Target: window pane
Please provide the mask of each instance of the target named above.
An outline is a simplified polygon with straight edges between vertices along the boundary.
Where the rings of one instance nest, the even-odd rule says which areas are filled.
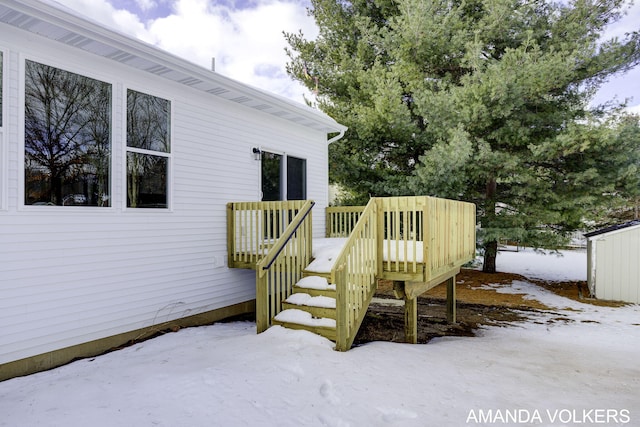
[[[111,85],[97,80],[27,60],[25,66],[25,205],[65,205],[110,206],[111,110]]]
[[[170,152],[170,101],[160,98],[132,90],[127,90],[127,146],[137,148],[167,153]]]
[[[127,206],[133,208],[167,208],[168,158],[165,157],[129,152],[127,154]]]
[[[306,160],[293,157],[287,157],[287,200],[302,200],[306,199]]]
[[[282,155],[267,152],[263,152],[261,157],[262,183],[262,201],[273,201],[282,200]]]

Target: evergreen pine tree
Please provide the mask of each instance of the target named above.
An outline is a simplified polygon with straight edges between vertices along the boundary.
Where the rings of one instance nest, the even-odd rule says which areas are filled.
[[[315,91],[317,106],[350,128],[343,139],[330,147],[330,178],[359,195],[360,203],[370,196],[425,194],[476,202],[482,231],[480,235],[485,254],[484,271],[494,272],[498,238],[512,238],[537,247],[557,247],[568,233],[581,226],[584,215],[627,184],[623,175],[628,171],[630,144],[615,144],[614,128],[603,122],[603,114],[613,107],[589,109],[587,104],[599,86],[612,74],[626,71],[640,62],[640,36],[636,31],[622,39],[600,40],[606,27],[620,18],[625,4],[619,0],[574,0],[567,3],[519,0],[313,0],[310,11],[320,29],[317,39],[308,41],[302,33],[288,34],[289,74]]]

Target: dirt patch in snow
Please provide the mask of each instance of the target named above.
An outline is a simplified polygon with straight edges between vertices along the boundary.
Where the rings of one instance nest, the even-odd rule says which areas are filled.
[[[531,314],[541,311],[554,311],[535,299],[525,298],[524,294],[510,293],[500,293],[496,291],[499,286],[507,286],[516,281],[523,281],[535,284],[558,295],[584,303],[608,306],[619,306],[623,304],[601,301],[590,298],[586,282],[550,282],[529,279],[517,274],[505,273],[486,274],[476,270],[463,269],[456,278],[457,320],[456,324],[449,324],[446,319],[446,287],[443,283],[418,297],[418,343],[425,343],[436,337],[449,336],[473,336],[482,325],[507,325],[527,320]],[[404,308],[401,302],[395,299],[391,282],[381,281],[378,286],[375,302],[371,304],[354,343],[356,345],[374,341],[404,342]],[[560,314],[556,320],[563,320]]]

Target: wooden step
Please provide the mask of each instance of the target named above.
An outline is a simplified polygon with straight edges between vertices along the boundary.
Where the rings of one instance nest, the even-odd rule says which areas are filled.
[[[308,312],[315,318],[326,318],[336,320],[336,308],[330,308],[307,306],[302,306],[290,303],[284,301],[282,305],[283,310],[292,309],[297,309]]]
[[[313,296],[307,293],[299,292],[291,295],[282,304],[283,309],[297,309],[308,312],[315,318],[326,318],[336,320],[336,302],[335,298],[323,295],[319,296]]]
[[[336,289],[328,289],[322,290],[318,289],[304,288],[295,286],[291,289],[293,293],[305,293],[311,295],[312,297],[321,296],[335,298],[336,294]]]
[[[325,296],[335,298],[336,291],[335,289],[335,285],[330,285],[326,278],[318,276],[308,276],[302,278],[293,288],[293,293],[306,293],[312,296]]]
[[[281,312],[274,318],[272,324],[282,326],[290,329],[301,330],[306,330],[317,334],[334,341],[336,340],[336,323],[334,319],[322,318],[315,318],[308,312],[298,309],[289,309]]]
[[[330,272],[316,272],[305,270],[303,270],[302,273],[303,277],[307,277],[316,276],[325,278],[329,281],[331,274]]]

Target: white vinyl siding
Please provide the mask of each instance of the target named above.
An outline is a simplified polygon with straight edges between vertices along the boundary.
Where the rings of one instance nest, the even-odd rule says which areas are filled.
[[[7,105],[5,98],[7,97],[5,88],[6,76],[5,68],[6,56],[4,48],[0,47],[0,211],[6,209],[7,205],[7,191],[8,185],[7,181],[8,177],[7,148],[5,140],[5,113]]]
[[[26,37],[18,30],[3,26],[10,44],[5,52],[5,99],[7,103],[4,127],[8,168],[4,180],[8,186],[7,209],[0,212],[0,287],[0,364],[247,301],[255,298],[255,271],[226,268],[226,204],[231,201],[260,200],[260,162],[254,160],[252,146],[269,146],[307,160],[307,197],[318,202],[314,211],[314,233],[319,237],[324,233],[324,208],[327,204],[327,147],[325,134],[232,102],[223,100],[74,49],[33,36]],[[24,64],[26,58],[113,83],[113,153],[125,153],[126,88],[131,87],[164,97],[172,102],[172,167],[171,210],[126,209],[125,161],[123,155],[113,155],[111,178],[112,203],[110,208],[73,207],[65,208],[24,206],[22,143],[24,120],[19,106],[24,103]]]

